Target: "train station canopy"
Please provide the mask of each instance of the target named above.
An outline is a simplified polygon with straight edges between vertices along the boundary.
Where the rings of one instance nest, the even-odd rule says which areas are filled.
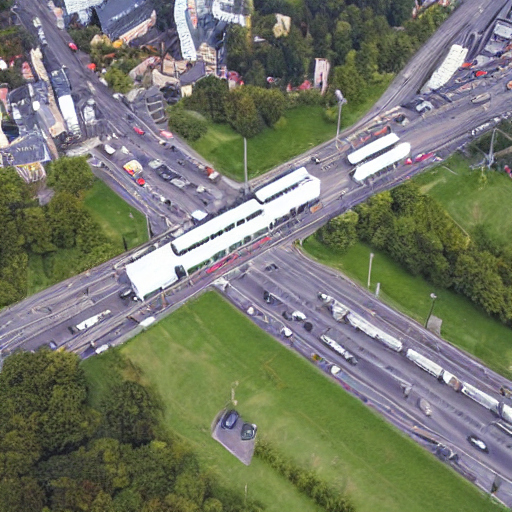
[[[357,168],[353,176],[354,180],[360,182],[369,177],[405,158],[410,154],[411,146],[409,143],[402,143],[391,150],[376,158],[364,164]]]
[[[147,295],[155,291],[170,285],[178,279],[175,272],[174,264],[175,258],[169,243],[163,246],[145,255],[141,258],[127,265],[126,270],[128,277],[137,296],[142,299]]]

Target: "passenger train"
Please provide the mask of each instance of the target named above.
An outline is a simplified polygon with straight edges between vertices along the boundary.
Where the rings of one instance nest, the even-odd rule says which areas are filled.
[[[319,201],[320,192],[320,180],[310,174],[302,167],[279,177],[256,190],[246,201],[204,222],[170,242],[127,265],[126,270],[134,291],[140,299],[157,290],[166,288],[179,279],[235,251],[240,247],[269,233],[277,226]]]

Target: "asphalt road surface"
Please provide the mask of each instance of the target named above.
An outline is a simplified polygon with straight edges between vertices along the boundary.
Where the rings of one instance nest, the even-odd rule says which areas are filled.
[[[98,171],[119,194],[128,193],[159,229],[172,228],[141,247],[48,289],[0,312],[0,350],[3,356],[17,349],[34,349],[51,340],[86,357],[94,353],[91,345],[120,344],[141,329],[140,320],[153,316],[159,319],[214,283],[245,312],[251,304],[259,313],[251,318],[277,337],[284,323],[294,331],[294,348],[309,358],[312,350],[341,366],[340,384],[376,407],[391,422],[411,435],[414,424],[430,431],[429,435],[458,454],[459,462],[449,464],[489,492],[496,473],[505,479],[496,496],[512,506],[511,467],[512,439],[495,427],[496,419],[482,407],[438,382],[404,358],[335,320],[320,306],[316,293],[323,290],[358,311],[362,316],[419,350],[455,374],[493,396],[505,380],[402,315],[396,313],[336,273],[307,261],[291,247],[294,240],[306,237],[332,217],[421,171],[431,160],[409,166],[401,165],[361,186],[352,181],[346,155],[373,130],[389,124],[403,141],[411,143],[413,154],[432,152],[443,158],[473,139],[476,133],[489,128],[509,113],[511,94],[504,86],[512,77],[509,66],[479,81],[460,75],[465,89],[450,84],[445,95],[429,94],[436,108],[422,116],[415,111],[414,102],[419,101],[418,90],[454,42],[471,44],[471,52],[476,54],[485,42],[491,22],[502,10],[510,7],[511,1],[466,0],[402,71],[372,110],[356,125],[340,135],[339,149],[333,140],[277,168],[271,175],[302,164],[322,180],[321,209],[296,219],[270,233],[269,240],[239,249],[239,259],[214,272],[203,270],[143,303],[119,298],[119,294],[128,284],[123,266],[149,249],[172,239],[172,229],[185,225],[193,209],[202,205],[209,212],[231,201],[240,193],[226,182],[216,190],[199,171],[197,158],[182,146],[176,155],[159,145],[156,126],[144,125],[147,133],[142,139],[125,119],[129,109],[109,92],[86,67],[86,56],[69,52],[66,32],[57,30],[51,13],[33,0],[17,11],[25,22],[39,15],[55,59],[69,68],[75,94],[93,97],[119,139],[110,141],[116,146],[125,145],[131,154],[160,159],[192,183],[188,190],[177,189],[149,174],[147,190],[141,189],[122,172],[120,157],[110,158],[99,149],[96,154],[107,166]],[[326,331],[357,356],[359,364],[352,368],[319,342],[318,335]],[[315,327],[310,335],[299,324],[285,321],[281,315],[283,308],[296,308],[306,313]],[[104,319],[89,329],[76,333],[73,327],[91,316],[109,310]],[[465,440],[468,433],[475,433],[489,445],[489,454],[480,453]],[[432,417],[425,417],[416,404],[420,397],[427,398],[433,407]],[[263,300],[264,288],[280,298],[278,305],[267,305]],[[491,99],[483,104],[472,104],[471,98],[488,91]],[[203,184],[211,190],[206,206],[196,187]],[[410,122],[404,127],[392,120],[402,112]],[[436,444],[414,436],[431,451]],[[279,268],[273,272],[264,270],[272,261]],[[408,398],[404,397],[403,386],[412,386]],[[310,161],[313,154],[321,160],[318,166]],[[162,197],[171,201],[171,209],[162,201]],[[177,159],[187,160],[183,167]],[[252,183],[261,183],[268,175]]]

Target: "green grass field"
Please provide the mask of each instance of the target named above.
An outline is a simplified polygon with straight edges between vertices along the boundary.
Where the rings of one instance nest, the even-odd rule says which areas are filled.
[[[145,217],[137,210],[126,203],[100,180],[95,180],[93,186],[86,194],[84,202],[86,208],[100,225],[104,233],[115,247],[116,255],[125,251],[123,236],[129,249],[138,246],[148,240],[146,221]],[[29,254],[28,279],[28,296],[35,293],[80,272],[81,271],[80,254],[77,249],[62,249],[54,253],[45,256]]]
[[[224,483],[242,493],[247,484],[248,497],[264,503],[269,512],[320,511],[309,499],[299,494],[293,486],[256,458],[249,467],[244,466],[210,437],[210,426],[217,413],[228,404],[234,386],[237,408],[246,420],[258,423],[258,434],[270,440],[286,455],[316,469],[323,478],[347,492],[355,504],[357,512],[437,512],[441,507],[444,512],[489,512],[499,509],[475,488],[380,418],[306,361],[271,338],[212,291],[187,304],[152,328],[121,347],[121,353],[141,369],[143,381],[156,389],[164,401],[164,424],[184,438],[197,451],[204,466],[215,471]],[[86,360],[83,364],[91,390],[91,403],[97,403],[108,390],[110,367],[116,351]]]
[[[512,332],[508,327],[493,319],[460,294],[444,289],[438,289],[421,277],[411,275],[387,255],[361,243],[357,243],[344,254],[340,255],[318,242],[313,236],[304,241],[303,246],[307,253],[322,263],[338,269],[363,286],[367,285],[369,258],[371,252],[375,254],[372,265],[371,290],[375,291],[376,283],[381,282],[380,299],[424,325],[431,306],[430,293],[435,292],[437,298],[433,314],[443,319],[441,334],[443,338],[481,359],[485,364],[506,377],[512,378]]]
[[[506,174],[493,171],[485,172],[483,180],[480,170],[471,170],[465,159],[460,155],[454,155],[443,164],[418,176],[415,180],[422,190],[437,199],[445,208],[455,221],[471,234],[478,225],[482,226],[489,236],[500,245],[512,245],[512,181]]]
[[[318,106],[301,106],[287,111],[272,130],[268,128],[253,138],[248,140],[248,170],[249,178],[253,178],[335,136],[336,132],[336,123],[328,122],[324,115],[324,109]],[[239,181],[243,181],[243,138],[238,134],[227,124],[210,124],[207,134],[190,145],[207,160],[211,162],[222,174]],[[391,75],[386,77],[381,84],[369,88],[365,102],[356,106],[348,104],[342,108],[342,129],[351,126],[366,113],[385,90],[392,79]]]

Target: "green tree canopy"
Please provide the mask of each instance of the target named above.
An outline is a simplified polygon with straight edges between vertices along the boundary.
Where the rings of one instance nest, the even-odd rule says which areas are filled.
[[[47,168],[48,176],[47,184],[58,192],[66,192],[78,196],[84,191],[92,187],[94,176],[87,162],[85,157],[62,157],[48,164]]]

